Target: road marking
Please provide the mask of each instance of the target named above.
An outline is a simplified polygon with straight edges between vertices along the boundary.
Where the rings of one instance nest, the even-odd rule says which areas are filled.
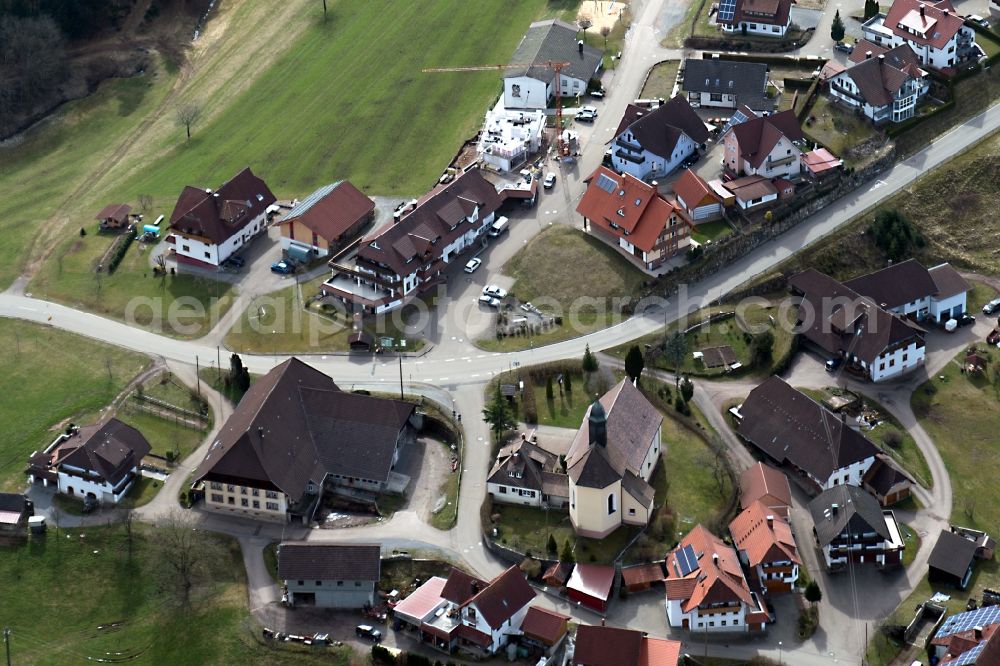
[[[472,374],[471,377],[476,378],[474,377],[479,377],[479,373],[474,373],[476,374]]]
[[[446,377],[442,377],[438,380],[441,381],[447,381],[448,378]]]
[[[454,358],[450,358],[443,361],[444,362],[451,362],[455,360]]]
[[[466,361],[470,361],[472,360],[471,357],[462,357],[461,360]]]

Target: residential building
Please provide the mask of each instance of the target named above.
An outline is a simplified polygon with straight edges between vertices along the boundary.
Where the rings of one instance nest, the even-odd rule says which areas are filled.
[[[947,262],[927,269],[914,258],[888,266],[881,270],[846,281],[845,286],[861,295],[871,299],[880,307],[891,313],[920,321],[927,319],[939,323],[958,317],[967,311],[967,295],[972,286]]]
[[[616,573],[615,567],[603,565],[576,563],[566,585],[566,593],[569,600],[600,613],[605,613],[614,588]]]
[[[549,508],[564,508],[568,505],[569,493],[568,477],[562,470],[558,456],[545,450],[522,435],[521,440],[501,448],[487,479],[487,489],[494,502]]]
[[[737,205],[744,211],[753,210],[778,200],[779,194],[778,188],[767,177],[755,175],[745,176],[723,183],[724,187],[731,193]]]
[[[772,513],[783,518],[788,518],[791,505],[791,489],[787,478],[783,472],[771,466],[758,462],[743,472],[740,477],[740,487],[741,491],[740,502],[741,509],[745,509],[754,503],[759,501]]]
[[[10,536],[24,536],[27,532],[28,520],[33,514],[33,506],[24,495],[15,493],[0,493],[0,543],[3,543],[2,538]]]
[[[289,605],[360,609],[375,604],[375,592],[381,573],[380,545],[376,544],[325,544],[306,542],[282,542],[277,549],[278,578],[286,585]]]
[[[854,564],[874,563],[881,570],[901,565],[905,545],[892,511],[882,509],[877,500],[861,488],[851,485],[841,485],[826,490],[812,500],[808,506],[814,525],[814,534],[822,552],[827,569],[834,572]]]
[[[640,666],[679,666],[682,644],[678,641],[651,637],[640,631],[629,629],[581,624],[577,628],[573,655],[572,666],[621,666],[625,664]]]
[[[688,58],[683,61],[683,90],[689,102],[696,106],[711,108],[738,109],[744,106],[754,112],[774,111],[774,101],[767,97],[768,69],[767,64],[710,58]]]
[[[570,447],[566,458],[570,493],[570,518],[576,534],[592,538],[602,538],[623,525],[646,525],[652,512],[655,491],[649,483],[660,457],[662,416],[632,383],[625,379],[592,404]]]
[[[414,297],[446,281],[445,271],[451,263],[471,248],[480,244],[493,221],[502,200],[495,187],[482,174],[478,168],[470,168],[450,183],[437,186],[422,199],[412,202],[397,212],[393,219],[365,236],[361,242],[353,264],[344,262],[332,264],[333,276],[320,288],[323,295],[339,299],[349,306],[371,313],[380,313],[400,306]]]
[[[790,467],[817,492],[845,484],[860,487],[865,474],[872,465],[880,451],[875,445],[837,415],[805,394],[792,387],[778,376],[772,376],[753,389],[739,409],[738,434],[746,441],[779,465]]]
[[[790,292],[801,297],[798,306],[798,332],[811,344],[830,356],[844,361],[846,371],[865,377],[874,382],[891,379],[922,366],[925,358],[924,330],[909,319],[880,306],[875,299],[860,294],[853,289],[814,269],[808,269],[789,278]],[[897,288],[908,289],[905,285],[896,284]]]
[[[527,611],[521,623],[521,630],[522,634],[521,643],[540,651],[545,656],[552,656],[557,652],[565,640],[567,634],[570,617],[538,606],[530,606]]]
[[[484,127],[480,135],[477,151],[480,161],[498,171],[511,172],[525,164],[530,157],[540,151],[547,119],[545,112],[541,110],[513,109],[509,110],[504,108],[503,101],[499,100],[495,106],[487,113]]]
[[[693,225],[715,220],[721,217],[723,213],[722,198],[713,190],[711,186],[692,169],[688,169],[683,171],[673,185],[673,190],[677,204],[686,220]]]
[[[717,16],[717,22],[724,32],[730,34],[738,33],[742,34],[778,37],[784,37],[791,25],[790,11],[793,0],[721,0]]]
[[[518,567],[512,566],[487,584],[454,569],[447,579],[433,577],[395,607],[394,616],[404,627],[416,632],[420,640],[446,653],[464,651],[479,656],[495,654],[505,646],[511,636],[519,635],[535,593]]]
[[[612,165],[617,172],[629,174],[641,180],[649,180],[667,175],[675,170],[709,140],[709,133],[704,123],[684,97],[679,95],[651,110],[632,104],[628,105],[612,142]]]
[[[967,587],[973,572],[976,553],[976,546],[975,542],[951,531],[941,530],[937,541],[928,559],[928,580],[933,583],[943,583],[963,590]]]
[[[360,234],[363,229],[375,220],[375,203],[348,181],[338,181],[319,188],[294,206],[279,222],[281,248],[294,260],[306,262],[318,257],[325,257],[344,248]]]
[[[1000,606],[992,605],[948,616],[931,638],[928,651],[938,664],[946,666],[996,666],[1000,661]]]
[[[140,431],[112,417],[106,423],[76,428],[56,439],[44,452],[32,454],[27,471],[31,483],[55,484],[60,493],[80,499],[112,504],[119,503],[141,476],[142,461],[152,448]]]
[[[654,271],[672,258],[686,251],[690,244],[690,228],[676,204],[659,194],[656,188],[628,174],[618,174],[602,165],[586,180],[588,186],[576,209],[583,217],[594,236],[615,247],[646,271]]]
[[[666,558],[666,612],[669,625],[701,633],[742,632],[760,632],[765,630],[769,615],[764,605],[751,590],[745,577],[736,551],[699,524],[689,532]]]
[[[752,572],[751,576],[770,594],[792,591],[798,576],[801,563],[791,528],[787,520],[757,500],[736,516],[729,524],[730,532],[742,563]]]
[[[194,486],[203,490],[207,510],[263,520],[309,524],[325,491],[351,495],[356,501],[372,501],[389,487],[392,474],[402,449],[414,440],[419,418],[412,403],[341,391],[331,378],[295,358],[289,358],[252,385],[216,437],[194,475]]]
[[[888,506],[902,501],[911,495],[913,482],[911,478],[897,466],[895,462],[887,455],[881,453],[876,456],[875,461],[862,478],[862,487],[876,498],[882,506]]]
[[[887,14],[877,14],[862,24],[862,31],[865,39],[887,49],[905,44],[910,46],[922,65],[941,70],[952,70],[962,62],[975,58],[979,52],[975,43],[975,33],[957,13],[949,0],[894,0]]]
[[[506,109],[545,109],[555,94],[565,97],[577,96],[586,92],[589,82],[599,71],[603,62],[603,51],[578,40],[578,27],[560,20],[552,19],[532,23],[516,49],[510,61],[512,66],[505,70],[503,104]],[[553,62],[570,63],[561,69],[558,82],[555,69],[547,65]]]
[[[104,207],[95,217],[99,222],[100,230],[122,228],[128,225],[131,208],[128,204],[121,204],[110,204]]]
[[[801,151],[798,145],[806,140],[793,111],[787,110],[772,115],[753,118],[733,126],[723,135],[724,151],[724,169],[736,175],[754,175],[770,178],[780,177],[794,180],[799,177],[801,169]]]
[[[177,261],[202,267],[217,267],[259,235],[265,232],[267,225],[267,209],[277,200],[264,181],[257,177],[248,166],[216,190],[186,186],[181,193],[169,219],[169,227],[172,233],[167,240],[174,243]]]
[[[851,109],[859,111],[875,124],[904,121],[914,116],[918,100],[927,93],[929,86],[925,79],[926,73],[919,66],[917,56],[906,43],[874,56],[872,49],[866,52],[867,58],[830,77],[828,81],[830,95]]]

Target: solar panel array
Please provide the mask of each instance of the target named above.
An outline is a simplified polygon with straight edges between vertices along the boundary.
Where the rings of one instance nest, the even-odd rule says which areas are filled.
[[[749,119],[741,110],[737,110],[731,117],[730,119],[723,129],[722,133],[723,135],[732,127],[743,123],[748,121]]]
[[[963,653],[960,658],[954,661],[950,662],[951,666],[975,666],[979,656],[985,647],[987,641],[983,641],[970,650]]]
[[[993,624],[1000,623],[1000,606],[986,606],[973,611],[964,612],[947,618],[937,633],[935,637],[945,637],[971,630],[977,626],[987,626]]]
[[[605,174],[599,174],[597,182],[598,187],[610,194],[614,193],[615,189],[617,188],[617,184],[615,180]]]
[[[688,575],[693,571],[698,568],[697,558],[691,545],[684,546],[677,554],[676,560],[680,569],[680,574],[683,578]]]
[[[718,15],[718,20],[726,22],[733,20],[735,14],[736,0],[721,0]]]

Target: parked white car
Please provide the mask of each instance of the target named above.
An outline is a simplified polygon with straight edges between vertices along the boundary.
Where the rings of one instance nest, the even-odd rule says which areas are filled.
[[[496,285],[491,284],[484,287],[483,291],[483,295],[492,297],[498,299],[502,299],[506,297],[508,292],[504,289]]]
[[[490,307],[499,307],[500,303],[499,299],[484,293],[479,297],[478,302],[481,304],[486,305]]]
[[[464,271],[467,273],[472,273],[482,264],[482,260],[478,258],[472,258],[465,266]]]

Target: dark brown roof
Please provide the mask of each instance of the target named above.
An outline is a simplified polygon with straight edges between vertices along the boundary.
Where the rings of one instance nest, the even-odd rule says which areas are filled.
[[[963,579],[974,559],[976,551],[976,543],[964,537],[946,530],[941,530],[939,537],[928,559],[928,566],[961,579]]]
[[[622,568],[622,577],[623,583],[627,586],[637,585],[663,581],[665,577],[662,562],[651,562],[653,563],[640,564]]]
[[[254,175],[248,166],[214,192],[190,186],[184,188],[170,217],[170,228],[180,234],[206,238],[216,244],[222,243],[243,229],[246,225],[265,211],[276,199],[262,179]]]
[[[908,79],[920,77],[919,62],[909,45],[904,44],[859,62],[846,70],[845,75],[855,83],[862,98],[870,105],[878,107],[892,103],[895,95]]]
[[[779,194],[775,186],[769,179],[759,175],[747,175],[722,184],[728,190],[739,200],[748,202],[757,199],[761,199],[767,196]]]
[[[791,6],[795,0],[736,0],[733,20],[720,20],[720,23],[738,25],[743,21],[783,26],[788,24]]]
[[[866,491],[856,486],[848,485],[838,485],[823,492],[812,500],[808,506],[819,543],[823,546],[828,545],[843,534],[848,533],[855,535],[867,532],[875,532],[884,539],[889,540],[891,536],[881,507],[876,499]],[[837,505],[837,509],[833,510],[833,505]]]
[[[581,624],[577,629],[573,666],[623,666],[627,664],[639,664],[643,638],[643,633],[636,630],[594,626]]]
[[[497,459],[488,476],[487,483],[494,483],[516,488],[522,488],[542,491],[547,483],[554,483],[554,479],[546,478],[546,473],[552,473],[558,468],[559,458],[527,440],[520,440],[513,444],[502,448],[498,454]],[[560,474],[563,478],[562,484],[568,489],[568,482],[564,475]]]
[[[413,403],[342,392],[331,378],[295,358],[290,358],[253,384],[222,428],[195,474],[196,479],[248,481],[249,485],[280,490],[296,501],[302,497],[309,482],[321,483],[327,474],[381,481],[387,479],[399,435],[415,409]]]
[[[637,111],[628,108],[616,136],[620,136],[623,131],[630,131],[636,141],[644,149],[656,155],[667,158],[671,157],[681,136],[686,135],[696,144],[702,144],[708,140],[709,134],[703,122],[684,97],[678,95],[652,111],[641,109]],[[626,118],[635,118],[625,129],[620,129]]]
[[[440,596],[458,605],[463,605],[487,585],[487,583],[460,570],[453,567],[443,588]]]
[[[795,113],[789,109],[769,116],[753,118],[732,127],[729,131],[735,133],[741,157],[756,168],[762,165],[771,151],[783,136],[794,142],[804,140],[804,136]]]
[[[142,460],[151,450],[150,444],[138,430],[114,418],[101,426],[82,427],[76,436],[58,448],[58,465],[66,465],[94,472],[105,482],[116,484],[140,464]]]
[[[863,478],[863,483],[866,487],[870,487],[877,495],[884,496],[891,492],[892,488],[901,483],[911,484],[912,480],[883,454],[879,454],[873,464],[865,474]]]
[[[752,390],[740,409],[742,416],[737,431],[745,439],[779,463],[788,463],[807,472],[821,483],[825,483],[834,471],[878,454],[879,449],[861,434],[848,426],[838,416],[776,376],[772,376]]]
[[[882,308],[892,309],[935,294],[937,288],[928,270],[915,259],[909,260],[894,264],[875,272],[845,281],[844,286],[862,295],[870,298]]]
[[[348,181],[339,181],[318,189],[295,206],[281,222],[283,224],[295,222],[300,223],[327,241],[338,241],[356,225],[370,215],[375,210],[375,203]]]
[[[106,206],[96,215],[95,219],[103,221],[109,219],[119,223],[126,222],[132,207],[127,204],[110,204]]]
[[[948,263],[944,263],[929,269],[928,270],[936,288],[935,297],[941,299],[956,295],[963,292],[967,292],[972,289],[971,285]]]
[[[533,600],[536,594],[534,590],[528,583],[523,572],[516,566],[512,566],[494,579],[483,589],[468,601],[466,605],[474,605],[483,618],[491,628],[497,629]]]
[[[282,542],[278,550],[278,577],[283,580],[323,580],[368,581],[377,582],[380,577],[380,546],[376,544],[322,544],[302,542]]]
[[[0,511],[13,512],[23,512],[26,508],[27,499],[24,495],[16,493],[0,493]]]
[[[497,210],[502,201],[494,185],[485,179],[477,167],[466,172],[447,185],[437,187],[421,200],[413,211],[405,215],[397,222],[391,221],[366,236],[361,244],[358,255],[360,259],[385,265],[401,276],[409,275],[419,267],[440,256],[441,249],[479,224],[465,221],[478,207],[481,220]],[[407,265],[408,260],[419,263]]]
[[[527,636],[551,647],[559,642],[566,633],[569,617],[537,606],[532,606],[528,610],[521,624],[521,631]]]
[[[543,580],[552,585],[552,581],[561,586],[565,584],[572,572],[573,564],[561,562],[556,562],[547,569],[543,575]]]

